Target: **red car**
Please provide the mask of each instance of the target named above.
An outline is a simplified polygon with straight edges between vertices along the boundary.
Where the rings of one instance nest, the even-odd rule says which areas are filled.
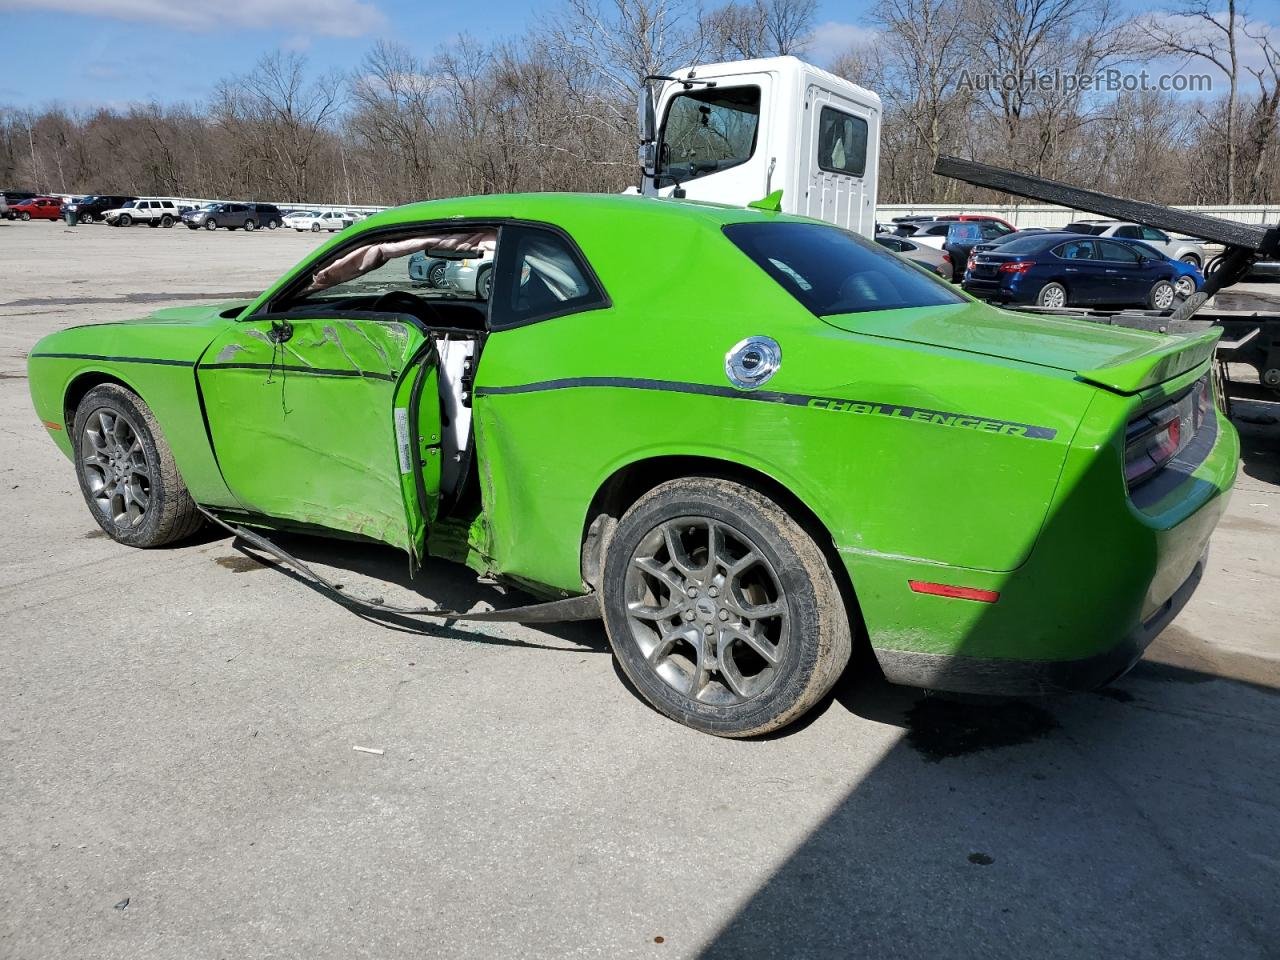
[[[62,205],[60,200],[46,197],[38,197],[10,205],[9,217],[25,221],[40,219],[55,221],[61,219]]]

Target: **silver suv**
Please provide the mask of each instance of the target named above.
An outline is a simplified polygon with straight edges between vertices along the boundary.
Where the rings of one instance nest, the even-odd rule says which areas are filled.
[[[1206,257],[1202,244],[1197,241],[1185,238],[1177,239],[1158,229],[1130,222],[1099,219],[1085,219],[1070,223],[1063,230],[1069,232],[1140,241],[1155,248],[1171,259],[1181,261],[1199,269],[1204,265]]]

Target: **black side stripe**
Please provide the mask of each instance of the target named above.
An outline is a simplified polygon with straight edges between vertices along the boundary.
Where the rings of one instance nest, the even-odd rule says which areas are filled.
[[[192,361],[156,358],[118,356],[112,356],[78,353],[35,353],[30,356],[34,358],[79,359],[123,363],[135,363],[174,366],[191,367],[195,365]]]
[[[340,378],[360,378],[394,382],[398,380],[398,375],[386,373],[348,369],[319,368],[293,365],[262,363],[207,363],[199,365],[201,370],[249,370],[274,371],[293,374]]]
[[[518,385],[477,387],[474,393],[478,396],[493,396],[523,394],[567,389],[605,387],[671,392],[798,406],[831,412],[884,416],[1035,439],[1053,439],[1056,435],[1056,429],[1011,421],[982,417],[976,415],[883,403],[761,390],[745,392],[732,387],[643,378],[599,377],[580,377],[559,379]]]

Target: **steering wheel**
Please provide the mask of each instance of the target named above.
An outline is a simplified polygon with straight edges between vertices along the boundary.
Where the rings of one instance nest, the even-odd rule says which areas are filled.
[[[428,324],[439,323],[439,317],[434,306],[422,298],[403,290],[390,290],[379,296],[371,305],[372,310],[380,312],[393,312],[406,313]]]

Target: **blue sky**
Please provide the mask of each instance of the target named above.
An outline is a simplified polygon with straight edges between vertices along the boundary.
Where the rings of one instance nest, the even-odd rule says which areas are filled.
[[[121,106],[132,101],[191,101],[205,98],[220,77],[248,70],[261,55],[278,48],[305,52],[315,64],[351,69],[378,38],[398,40],[426,56],[462,30],[484,40],[519,36],[537,10],[521,0],[486,0],[480,5],[451,4],[430,0],[0,0],[0,27],[8,41],[0,65],[0,104],[39,106],[56,101],[73,108],[102,104]],[[812,59],[828,61],[853,38],[864,0],[827,0],[819,9],[823,28]],[[21,42],[22,38],[41,38],[36,42]]]
[[[377,39],[396,40],[426,57],[464,30],[480,40],[518,38],[552,0],[536,8],[526,0],[484,0],[470,5],[429,0],[0,0],[0,28],[7,41],[0,63],[0,105],[35,107],[58,103],[75,110],[102,105],[120,107],[139,101],[179,102],[204,100],[220,78],[249,70],[262,55],[280,48],[305,53],[315,68],[353,69]],[[873,0],[819,0],[818,27],[808,58],[824,66],[859,38],[865,38],[864,15]],[[1166,0],[1119,0],[1121,8],[1137,12],[1163,6]],[[1241,53],[1247,66],[1261,62],[1256,45],[1246,41]],[[1254,14],[1265,11],[1277,30],[1272,0],[1255,0]],[[1242,81],[1249,96],[1256,91],[1247,73]]]

